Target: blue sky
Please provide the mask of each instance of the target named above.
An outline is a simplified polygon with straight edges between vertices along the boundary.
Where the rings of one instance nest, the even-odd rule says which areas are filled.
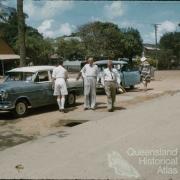
[[[166,32],[180,31],[180,27],[177,26],[180,22],[180,2],[176,1],[152,1],[142,1],[86,1],[66,1],[56,0],[52,1],[42,0],[24,0],[24,10],[29,16],[26,20],[27,24],[36,28],[46,37],[56,37],[64,35],[70,35],[71,33],[76,31],[79,26],[89,22],[98,21],[108,22],[112,22],[116,24],[121,28],[128,27],[132,27],[138,29],[143,39],[144,43],[154,43],[154,28],[152,24],[156,23],[160,24],[158,28],[158,39]],[[9,6],[16,7],[16,0],[4,0],[4,4]]]

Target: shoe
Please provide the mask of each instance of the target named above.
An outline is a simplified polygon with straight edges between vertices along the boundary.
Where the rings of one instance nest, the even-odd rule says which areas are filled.
[[[95,110],[94,106],[92,109],[91,107],[91,110]]]
[[[88,110],[90,108],[84,108],[84,111]]]
[[[113,109],[108,109],[108,112],[113,112]]]
[[[64,109],[62,109],[61,112],[66,113],[66,110]]]

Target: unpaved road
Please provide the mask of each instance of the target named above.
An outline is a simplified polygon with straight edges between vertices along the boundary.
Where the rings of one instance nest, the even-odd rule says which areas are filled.
[[[151,82],[151,89],[147,92],[143,92],[140,88],[122,95],[118,95],[116,110],[113,114],[106,112],[104,96],[98,96],[98,110],[84,112],[81,105],[74,107],[77,109],[70,109],[69,113],[62,115],[54,110],[50,112],[41,112],[38,114],[32,113],[29,117],[18,120],[10,125],[16,129],[19,123],[32,121],[36,126],[39,125],[36,132],[41,132],[36,140],[6,149],[0,152],[0,178],[54,178],[72,179],[76,178],[86,179],[118,179],[159,180],[180,180],[180,167],[179,163],[180,157],[179,151],[180,145],[179,141],[180,135],[179,129],[180,125],[179,119],[180,115],[179,107],[180,105],[180,72],[175,71],[171,72],[159,72],[156,81]],[[73,128],[65,127],[61,127],[62,123],[66,124],[65,120],[87,120],[89,121]],[[25,132],[30,135],[30,129],[37,129],[29,124],[31,128],[27,127],[24,131],[19,127],[19,132]],[[50,130],[46,134],[41,128],[43,124],[44,129]],[[82,100],[80,97],[79,101],[81,104]],[[156,161],[152,161],[153,157]]]
[[[27,117],[18,119],[13,119],[10,113],[4,112],[0,112],[0,150],[3,150],[21,143],[47,136],[54,134],[63,132],[75,125],[85,122],[90,121],[94,121],[102,119],[105,117],[109,117],[112,116],[112,113],[107,112],[106,107],[106,95],[97,95],[97,109],[94,111],[83,111],[83,97],[80,97],[77,99],[77,103],[75,107],[68,108],[68,113],[64,114],[58,112],[56,106],[51,106],[35,109],[31,109]],[[152,81],[147,92],[142,91],[142,85],[137,86],[137,88],[128,92],[124,94],[120,94],[117,96],[116,109],[113,114],[120,113],[118,111],[124,111],[128,110],[132,106],[137,106],[141,103],[167,94],[172,94],[178,92],[180,89],[180,71],[160,71],[156,73],[156,80]]]

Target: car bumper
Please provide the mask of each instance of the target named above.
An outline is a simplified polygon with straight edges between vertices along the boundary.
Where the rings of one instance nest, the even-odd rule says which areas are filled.
[[[10,110],[14,109],[14,105],[10,102],[6,101],[1,101],[0,104],[0,110]]]

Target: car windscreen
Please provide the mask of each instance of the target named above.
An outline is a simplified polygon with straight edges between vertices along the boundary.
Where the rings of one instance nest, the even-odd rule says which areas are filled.
[[[33,81],[35,77],[35,73],[29,72],[9,72],[7,73],[6,74],[6,81],[28,81],[32,82]]]

